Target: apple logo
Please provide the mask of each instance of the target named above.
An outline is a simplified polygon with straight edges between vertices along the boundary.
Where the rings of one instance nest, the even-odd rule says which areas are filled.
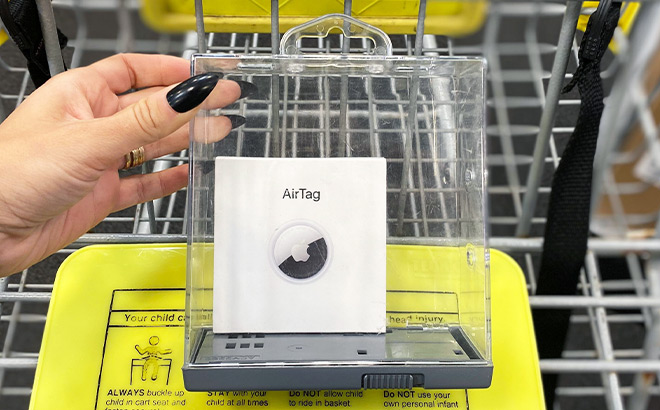
[[[327,268],[330,251],[327,236],[321,228],[309,221],[292,221],[284,225],[276,231],[271,241],[272,256],[271,260],[278,273],[283,274],[287,279],[298,281],[315,278]]]
[[[305,243],[300,243],[302,244],[296,244],[292,247],[291,251],[291,255],[296,262],[306,262],[309,258],[310,256],[308,252],[309,245]]]

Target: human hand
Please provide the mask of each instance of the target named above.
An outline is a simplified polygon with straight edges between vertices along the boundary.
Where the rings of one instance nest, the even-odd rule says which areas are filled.
[[[5,155],[0,167],[0,277],[26,268],[72,242],[100,222],[110,213],[175,192],[187,184],[188,166],[182,165],[156,173],[120,178],[118,170],[126,165],[125,154],[144,145],[146,161],[188,147],[188,124],[204,101],[204,108],[223,107],[244,96],[253,85],[220,79],[221,74],[207,74],[189,79],[189,61],[169,56],[127,54],[110,57],[87,67],[70,70],[56,76],[29,96],[0,126],[0,151]],[[222,139],[233,128],[246,122],[244,116],[217,117],[215,138]],[[131,89],[140,89],[136,92],[121,94]],[[187,80],[179,86],[172,85]]]

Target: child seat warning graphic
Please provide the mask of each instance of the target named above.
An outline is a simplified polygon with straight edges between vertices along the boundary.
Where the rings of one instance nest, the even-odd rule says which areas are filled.
[[[183,362],[184,313],[185,289],[119,289],[113,291],[108,317],[97,393],[96,410],[156,410],[194,408],[274,408],[279,409],[302,408],[414,408],[469,409],[466,390],[443,391],[429,391],[421,389],[405,390],[365,390],[343,391],[328,390],[276,391],[189,392],[185,390],[181,370]]]
[[[135,345],[135,348],[139,354],[143,356],[141,359],[133,359],[131,369],[131,383],[132,385],[133,371],[133,367],[142,367],[141,378],[142,381],[146,381],[150,370],[151,370],[151,380],[156,381],[158,377],[158,373],[162,361],[168,367],[167,384],[169,383],[169,376],[171,369],[171,363],[172,359],[162,357],[165,355],[171,354],[172,350],[170,349],[165,349],[161,350],[158,345],[160,340],[158,336],[151,336],[149,339],[149,346],[142,348],[138,345]]]

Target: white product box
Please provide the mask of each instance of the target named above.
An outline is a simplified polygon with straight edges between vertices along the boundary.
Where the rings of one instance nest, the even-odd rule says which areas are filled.
[[[385,331],[386,319],[386,163],[384,158],[253,158],[219,157],[215,161],[214,232],[214,294],[213,329],[215,333],[376,333]]]

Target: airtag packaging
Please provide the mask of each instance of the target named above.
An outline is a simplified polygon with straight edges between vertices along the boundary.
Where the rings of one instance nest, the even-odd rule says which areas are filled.
[[[215,166],[214,229],[214,297],[213,328],[216,333],[376,333],[385,332],[386,161],[382,158],[257,158],[217,157]]]

